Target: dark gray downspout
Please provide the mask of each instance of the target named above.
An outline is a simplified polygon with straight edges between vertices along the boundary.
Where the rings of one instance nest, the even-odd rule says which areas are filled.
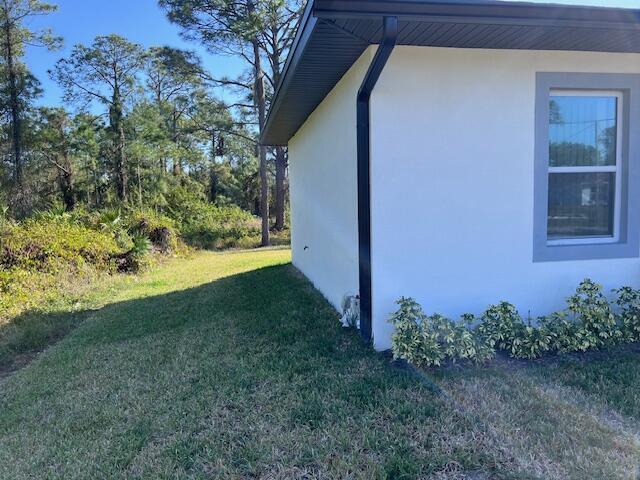
[[[371,204],[370,169],[370,100],[372,92],[396,44],[398,29],[398,17],[384,17],[384,24],[383,37],[359,90],[357,98],[357,172],[358,196],[359,269],[360,301],[360,330],[362,338],[367,342],[372,342],[372,290],[371,267]]]

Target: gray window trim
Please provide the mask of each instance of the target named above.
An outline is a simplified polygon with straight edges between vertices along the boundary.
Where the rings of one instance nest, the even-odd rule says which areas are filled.
[[[622,258],[634,258],[640,256],[640,75],[630,74],[560,73],[538,72],[536,78],[535,135],[533,261],[538,262]],[[549,100],[550,92],[556,89],[613,90],[621,91],[624,96],[623,124],[622,167],[622,194],[620,236],[619,242],[613,243],[566,245],[549,245],[547,241],[548,183],[549,145]]]

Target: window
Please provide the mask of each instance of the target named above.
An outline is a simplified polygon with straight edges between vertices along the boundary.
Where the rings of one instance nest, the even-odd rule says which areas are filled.
[[[640,148],[638,130],[640,123],[639,114],[640,76],[630,75],[540,73],[537,77],[536,120],[534,243],[534,260],[541,261],[589,259],[640,256],[640,237],[638,230],[640,219],[639,201],[640,159],[634,160]]]
[[[547,241],[553,244],[574,244],[618,241],[620,233],[620,206],[621,186],[620,177],[622,161],[620,148],[622,119],[620,115],[623,97],[621,92],[575,91],[553,91],[549,100],[549,192],[547,226]]]

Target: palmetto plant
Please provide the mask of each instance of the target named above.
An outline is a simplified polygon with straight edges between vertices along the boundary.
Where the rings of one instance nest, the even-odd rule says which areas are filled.
[[[135,258],[141,258],[145,256],[150,253],[152,249],[152,245],[150,240],[146,236],[137,234],[139,235],[133,235],[132,239],[133,245],[129,253]]]
[[[120,209],[107,209],[100,212],[98,218],[97,222],[100,229],[104,231],[113,232],[121,228],[122,222],[122,218]]]

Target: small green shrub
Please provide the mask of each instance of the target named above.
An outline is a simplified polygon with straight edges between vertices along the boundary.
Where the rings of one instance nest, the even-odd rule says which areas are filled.
[[[530,325],[519,323],[514,330],[508,351],[512,357],[523,359],[533,359],[538,358],[550,350],[551,342],[551,335],[547,329],[543,328],[537,328]]]
[[[480,335],[475,330],[471,328],[472,316],[464,315],[461,322],[455,322],[439,314],[435,314],[427,318],[427,322],[436,333],[436,339],[442,350],[445,358],[455,361],[460,360],[471,360],[477,362],[483,362],[493,357],[495,353],[494,348]]]
[[[620,327],[624,340],[630,342],[640,341],[640,290],[634,289],[630,287],[623,287],[614,291],[617,295],[616,303],[620,310]]]
[[[198,248],[215,249],[256,246],[256,240],[259,245],[260,227],[260,220],[249,213],[235,206],[220,207],[202,202],[193,205],[194,209],[189,215],[182,219],[181,228],[182,235],[187,244]]]
[[[539,319],[540,326],[549,334],[549,350],[554,352],[565,353],[588,350],[592,344],[589,333],[579,324],[569,319],[566,311],[560,311]]]
[[[574,321],[580,325],[584,330],[583,334],[585,338],[590,344],[590,348],[597,348],[615,343],[622,338],[622,333],[617,324],[615,316],[609,303],[603,293],[602,286],[593,282],[589,279],[585,279],[576,290],[575,294],[567,298],[568,310],[574,317]]]
[[[494,350],[476,331],[472,330],[465,324],[456,323],[438,314],[427,316],[417,302],[413,299],[403,297],[397,302],[399,309],[391,315],[389,320],[396,330],[392,337],[392,347],[395,357],[403,359],[419,366],[439,366],[444,361],[470,360],[477,362],[483,362],[493,357]],[[470,321],[470,317],[464,316],[465,320]]]
[[[429,331],[428,326],[425,322],[427,318],[419,304],[414,299],[402,297],[397,302],[399,309],[391,316],[390,321],[396,329],[392,339],[392,347],[395,357],[407,360],[411,363],[420,366],[427,366],[440,365],[443,359],[443,353],[437,341],[437,336],[435,332]]]
[[[490,345],[500,350],[509,350],[512,344],[515,331],[523,325],[522,320],[515,306],[507,302],[502,302],[499,304],[490,306],[482,315],[480,324],[478,330]]]
[[[151,240],[145,235],[134,235],[132,239],[133,245],[129,253],[135,257],[140,258],[144,257],[150,253],[153,247]]]
[[[148,265],[150,257],[149,254],[153,249],[153,245],[146,235],[138,234],[134,234],[131,241],[131,247],[125,252],[119,255],[116,259],[117,270],[122,273],[136,273],[138,272]]]
[[[135,245],[135,237],[143,236],[150,242],[149,246],[162,253],[166,253],[175,250],[178,245],[178,237],[175,223],[172,219],[153,210],[146,209],[132,211],[127,214],[124,222],[128,233],[132,238]]]
[[[497,349],[508,352],[512,357],[530,359],[539,357],[550,349],[551,335],[547,330],[533,327],[529,323],[525,323],[514,305],[507,302],[503,302],[499,304],[490,306],[482,315],[478,330],[488,344]]]

